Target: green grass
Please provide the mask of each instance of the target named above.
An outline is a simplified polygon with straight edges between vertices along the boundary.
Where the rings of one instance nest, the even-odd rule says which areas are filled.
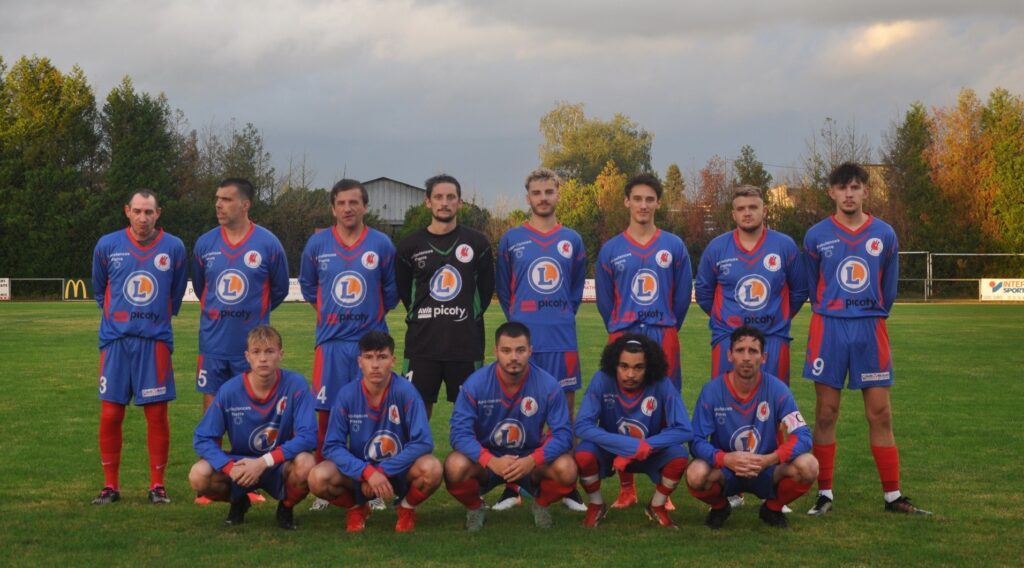
[[[442,489],[421,507],[418,531],[411,535],[393,534],[394,512],[375,514],[363,535],[344,534],[342,512],[308,513],[306,502],[296,510],[300,531],[288,534],[273,525],[274,503],[255,506],[242,527],[223,528],[226,505],[193,506],[185,475],[196,458],[191,447],[191,430],[199,419],[201,398],[193,389],[198,306],[188,304],[176,322],[178,398],[171,406],[172,443],[167,482],[173,504],[157,508],[145,502],[148,474],[143,415],[139,408],[130,408],[125,423],[121,502],[105,508],[88,505],[103,483],[97,448],[96,347],[97,308],[91,303],[0,303],[0,360],[4,361],[0,410],[0,536],[1,564],[35,565],[224,564],[235,562],[267,564],[494,565],[658,565],[690,563],[780,565],[871,564],[1019,565],[1024,555],[1020,468],[1024,438],[1019,417],[1024,401],[1023,305],[899,305],[889,323],[898,381],[893,390],[895,430],[901,453],[904,491],[936,516],[915,519],[883,514],[880,487],[868,447],[862,405],[855,393],[845,401],[839,426],[835,512],[822,520],[805,517],[812,495],[795,502],[790,531],[782,532],[761,525],[754,505],[737,510],[720,533],[712,534],[701,525],[706,509],[683,490],[675,494],[680,532],[660,531],[645,519],[640,508],[613,512],[598,530],[583,530],[578,515],[555,506],[555,529],[545,532],[534,530],[527,508],[489,515],[484,533],[470,536],[461,531],[465,511]],[[682,331],[684,398],[691,406],[710,369],[706,317],[694,306]],[[285,338],[285,366],[309,374],[312,364],[313,312],[308,306],[289,304],[273,314]],[[581,358],[586,376],[594,372],[605,335],[594,305],[584,305],[580,318]],[[440,458],[448,452],[447,402],[437,405],[432,426]],[[806,308],[794,324],[793,375],[801,371],[808,316]],[[794,378],[795,395],[809,421],[813,415],[813,389],[807,381]],[[394,313],[389,319],[400,343],[404,327]],[[641,500],[650,497],[651,483],[639,477]],[[498,323],[500,310],[488,313],[488,332]],[[617,492],[614,481],[603,486],[608,499]]]

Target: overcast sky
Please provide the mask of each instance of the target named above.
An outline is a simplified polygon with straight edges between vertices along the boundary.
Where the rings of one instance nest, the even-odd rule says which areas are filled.
[[[166,94],[172,107],[183,110],[193,129],[234,120],[261,128],[279,174],[286,170],[289,156],[306,156],[320,186],[329,186],[343,173],[363,180],[385,175],[415,185],[441,170],[453,174],[488,206],[503,194],[519,207],[524,175],[538,163],[539,120],[557,101],[584,102],[588,116],[607,118],[620,111],[654,134],[654,166],[661,174],[674,161],[686,171],[699,169],[713,154],[733,159],[743,144],[751,144],[765,164],[796,166],[810,135],[829,116],[844,124],[854,121],[878,149],[883,131],[917,99],[931,106],[952,104],[961,87],[974,88],[983,100],[996,85],[1024,95],[1024,7],[1020,0],[813,1],[809,0],[659,2],[499,0],[206,1],[196,2],[0,0],[0,53],[9,65],[21,55],[47,56],[63,71],[78,63],[102,100],[124,75],[131,76],[139,90]]]

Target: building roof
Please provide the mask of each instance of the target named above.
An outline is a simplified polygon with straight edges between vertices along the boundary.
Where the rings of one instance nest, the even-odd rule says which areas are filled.
[[[376,182],[387,181],[393,182],[414,190],[420,191],[425,193],[426,192],[425,188],[418,187],[392,178],[386,177],[379,177],[368,181],[362,182],[364,186],[372,184]]]

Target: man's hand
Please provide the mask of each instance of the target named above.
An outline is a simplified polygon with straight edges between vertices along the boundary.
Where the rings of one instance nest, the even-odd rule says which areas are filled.
[[[750,478],[755,477],[764,469],[761,463],[761,456],[747,452],[739,451],[733,451],[725,454],[723,461],[724,465],[733,471],[737,476]]]
[[[504,456],[491,458],[486,467],[497,475],[504,478],[509,481],[505,476],[506,472],[517,458],[512,455],[506,455]]]
[[[510,482],[514,482],[530,474],[536,466],[536,463],[531,455],[527,455],[519,458],[515,458],[502,475],[505,480]]]
[[[251,487],[257,484],[260,478],[268,467],[265,461],[261,458],[245,458],[235,462],[229,475],[234,482],[243,487]]]
[[[377,469],[364,483],[364,494],[369,489],[369,495],[379,498],[386,502],[390,502],[394,497],[394,490],[386,475]]]

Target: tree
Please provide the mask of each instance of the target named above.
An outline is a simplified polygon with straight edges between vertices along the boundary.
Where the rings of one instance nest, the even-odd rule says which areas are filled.
[[[556,211],[559,221],[564,225],[572,228],[580,234],[588,254],[588,274],[593,277],[593,268],[596,257],[602,243],[601,234],[601,228],[604,223],[603,216],[598,204],[598,187],[593,184],[581,184],[578,180],[572,179],[562,184],[559,191],[560,199]]]
[[[565,102],[560,102],[540,120],[540,130],[544,140],[540,147],[539,154],[542,165],[553,169],[566,179],[577,179],[584,183],[593,183],[609,161],[613,161],[621,172],[628,178],[640,173],[651,171],[651,151],[653,135],[622,114],[615,114],[611,120],[589,119],[585,116],[583,103],[572,104]]]
[[[718,156],[712,156],[699,173],[699,182],[696,206],[691,210],[689,226],[691,230],[687,234],[689,244],[701,250],[719,233],[726,229],[731,224],[730,203],[730,177],[726,160]]]
[[[985,169],[991,171],[989,197],[992,202],[992,210],[996,231],[1000,240],[1014,252],[1024,251],[1024,100],[1002,88],[997,88],[990,95],[986,105],[982,110],[982,123],[990,152],[987,157],[991,164]]]
[[[613,161],[609,159],[595,181],[600,222],[598,226],[598,236],[602,244],[624,230],[629,222],[629,214],[624,205],[624,189],[628,177],[618,169]]]
[[[661,206],[657,213],[656,220],[658,226],[678,235],[685,235],[688,229],[686,221],[689,205],[686,195],[686,185],[680,169],[676,163],[672,163],[667,170],[665,180],[663,184],[664,190]]]
[[[766,190],[772,185],[772,176],[766,171],[762,162],[757,159],[754,149],[749,145],[745,145],[741,148],[740,157],[733,161],[733,166],[736,185],[751,185]]]

